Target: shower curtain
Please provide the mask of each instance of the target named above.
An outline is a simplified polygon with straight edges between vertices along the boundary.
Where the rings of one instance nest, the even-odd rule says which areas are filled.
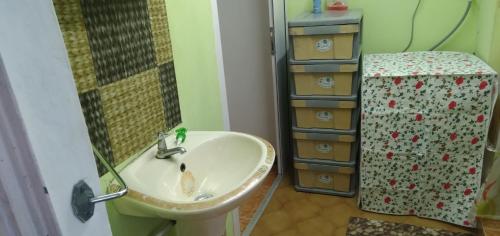
[[[361,153],[360,172],[360,204],[362,209],[375,212],[400,215],[413,215],[440,220],[464,226],[475,227],[473,204],[480,187],[482,161],[492,106],[495,100],[496,92],[497,74],[487,65],[473,55],[454,52],[418,52],[414,53],[382,54],[365,55],[362,88]]]

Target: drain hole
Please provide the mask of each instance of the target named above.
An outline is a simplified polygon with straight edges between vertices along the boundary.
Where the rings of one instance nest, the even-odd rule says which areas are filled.
[[[183,162],[180,166],[180,171],[183,172],[185,171],[186,167],[186,166]]]
[[[205,200],[213,197],[213,194],[208,193],[205,193],[201,194],[196,197],[195,197],[194,201],[196,201]]]

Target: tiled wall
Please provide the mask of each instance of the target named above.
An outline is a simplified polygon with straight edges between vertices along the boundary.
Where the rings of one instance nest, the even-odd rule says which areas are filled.
[[[181,123],[181,119],[174,66],[167,19],[165,1],[161,0],[54,0],[56,12],[63,35],[86,122],[92,143],[113,165],[117,165],[155,140],[158,131],[170,129]],[[97,161],[100,175],[106,172],[103,165]]]

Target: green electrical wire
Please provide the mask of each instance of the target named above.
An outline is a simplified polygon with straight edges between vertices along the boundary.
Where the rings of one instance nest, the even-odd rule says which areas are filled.
[[[403,51],[403,52],[407,52],[407,51],[410,47],[412,44],[414,39],[414,35],[415,23],[416,15],[421,4],[421,1],[423,0],[418,0],[417,6],[415,7],[412,18],[411,32],[410,39],[407,45]]]
[[[468,4],[464,13],[462,17],[455,27],[440,41],[434,45],[434,46],[429,49],[430,51],[434,51],[435,49],[439,47],[451,37],[458,29],[463,23],[468,15],[470,10],[472,6],[472,0],[468,0]]]
[[[441,40],[429,49],[429,51],[433,51],[439,47],[451,37],[458,29],[464,22],[469,13],[472,6],[472,0],[467,0],[468,2],[467,6],[464,13],[459,21],[455,27]],[[419,0],[415,9],[413,13],[412,19],[411,34],[409,42],[405,49],[404,48],[403,52],[407,52],[407,51],[411,46],[413,42],[414,38],[415,23],[416,15],[421,4],[422,0]]]

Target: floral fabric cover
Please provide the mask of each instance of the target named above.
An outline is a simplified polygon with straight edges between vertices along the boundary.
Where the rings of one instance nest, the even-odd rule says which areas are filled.
[[[482,162],[491,112],[496,96],[497,73],[478,58],[470,54],[454,52],[415,52],[413,53],[383,54],[365,55],[362,88],[361,154],[360,171],[360,204],[362,209],[375,212],[399,215],[413,215],[440,220],[464,226],[475,227],[473,204],[480,187]]]

